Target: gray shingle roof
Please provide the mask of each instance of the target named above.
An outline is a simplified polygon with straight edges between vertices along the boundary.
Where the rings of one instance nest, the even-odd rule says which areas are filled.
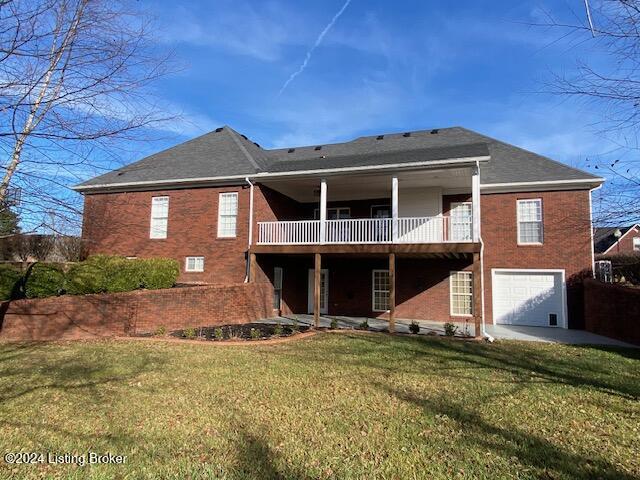
[[[231,128],[226,126],[147,157],[124,167],[91,179],[78,186],[104,185],[134,182],[147,182],[177,179],[192,179],[223,176],[250,175],[261,171],[266,165],[267,161],[263,150]]]
[[[269,150],[263,149],[229,127],[225,126],[214,131],[153,155],[120,169],[92,179],[79,185],[79,191],[84,187],[135,182],[166,182],[171,180],[253,175],[262,172],[276,173],[363,166],[385,165],[455,158],[477,157],[490,155],[490,160],[481,166],[481,184],[568,180],[598,181],[598,177],[526,150],[460,127],[360,137],[348,142]]]

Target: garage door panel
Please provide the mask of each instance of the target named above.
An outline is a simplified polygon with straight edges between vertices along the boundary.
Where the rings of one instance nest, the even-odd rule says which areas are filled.
[[[494,313],[495,323],[516,325],[549,326],[549,314],[556,314],[560,325],[564,316],[563,303],[563,285],[561,272],[498,271],[494,273],[493,295],[494,301]]]

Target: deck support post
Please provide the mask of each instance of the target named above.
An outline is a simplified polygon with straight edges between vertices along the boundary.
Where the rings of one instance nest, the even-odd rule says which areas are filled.
[[[389,321],[389,333],[395,333],[395,317],[396,295],[396,270],[395,253],[389,253]]]
[[[320,305],[321,283],[321,254],[315,252],[314,271],[314,324],[315,328],[319,328],[320,312]]]
[[[254,253],[250,253],[249,256],[250,259],[249,264],[249,283],[255,283],[256,275],[257,262],[256,261],[256,254]]]
[[[472,288],[473,296],[473,312],[474,322],[475,338],[481,338],[482,336],[481,326],[483,313],[482,308],[482,294],[483,290],[481,270],[480,253],[473,253],[473,284]]]

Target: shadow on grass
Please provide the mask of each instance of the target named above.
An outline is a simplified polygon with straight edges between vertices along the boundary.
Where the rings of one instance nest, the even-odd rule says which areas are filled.
[[[478,380],[477,369],[500,371],[509,375],[503,380],[483,377],[482,381],[513,383],[543,383],[562,384],[580,388],[596,389],[601,392],[632,400],[640,399],[640,363],[634,368],[627,363],[640,359],[638,350],[609,347],[593,347],[584,346],[574,347],[518,343],[508,343],[490,344],[435,338],[350,333],[345,335],[355,341],[349,350],[329,351],[323,350],[321,355],[315,355],[307,349],[296,354],[303,361],[308,360],[310,354],[313,361],[334,363],[339,362],[392,372],[402,369],[419,370],[426,375],[443,375],[442,371],[451,370],[446,375]],[[603,360],[601,354],[618,354]],[[470,369],[468,374],[460,373]]]
[[[0,376],[7,380],[0,385],[0,405],[5,402],[19,398],[41,390],[57,389],[66,392],[73,391],[86,396],[99,397],[105,394],[99,387],[106,384],[130,382],[141,374],[162,368],[164,357],[142,350],[132,360],[125,363],[109,361],[108,356],[93,350],[92,344],[87,344],[87,352],[72,351],[74,356],[70,356],[58,346],[50,349],[41,343],[25,343],[23,344],[5,344],[0,347]]]
[[[509,427],[508,429],[488,422],[472,410],[448,397],[424,398],[412,393],[402,392],[383,385],[375,385],[402,401],[408,402],[420,408],[426,413],[433,415],[445,415],[459,424],[459,428],[463,432],[462,443],[471,443],[484,449],[488,449],[499,454],[505,458],[517,458],[521,464],[544,471],[544,478],[556,478],[555,472],[568,478],[624,480],[636,478],[618,470],[616,466],[600,458],[588,458],[567,451],[543,438]]]

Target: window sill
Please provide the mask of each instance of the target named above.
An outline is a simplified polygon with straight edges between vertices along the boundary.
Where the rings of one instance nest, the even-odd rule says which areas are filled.
[[[532,247],[540,247],[544,245],[543,243],[517,243],[517,246]]]
[[[458,314],[450,313],[451,318],[452,317],[456,317],[471,318],[475,315],[471,314]]]

